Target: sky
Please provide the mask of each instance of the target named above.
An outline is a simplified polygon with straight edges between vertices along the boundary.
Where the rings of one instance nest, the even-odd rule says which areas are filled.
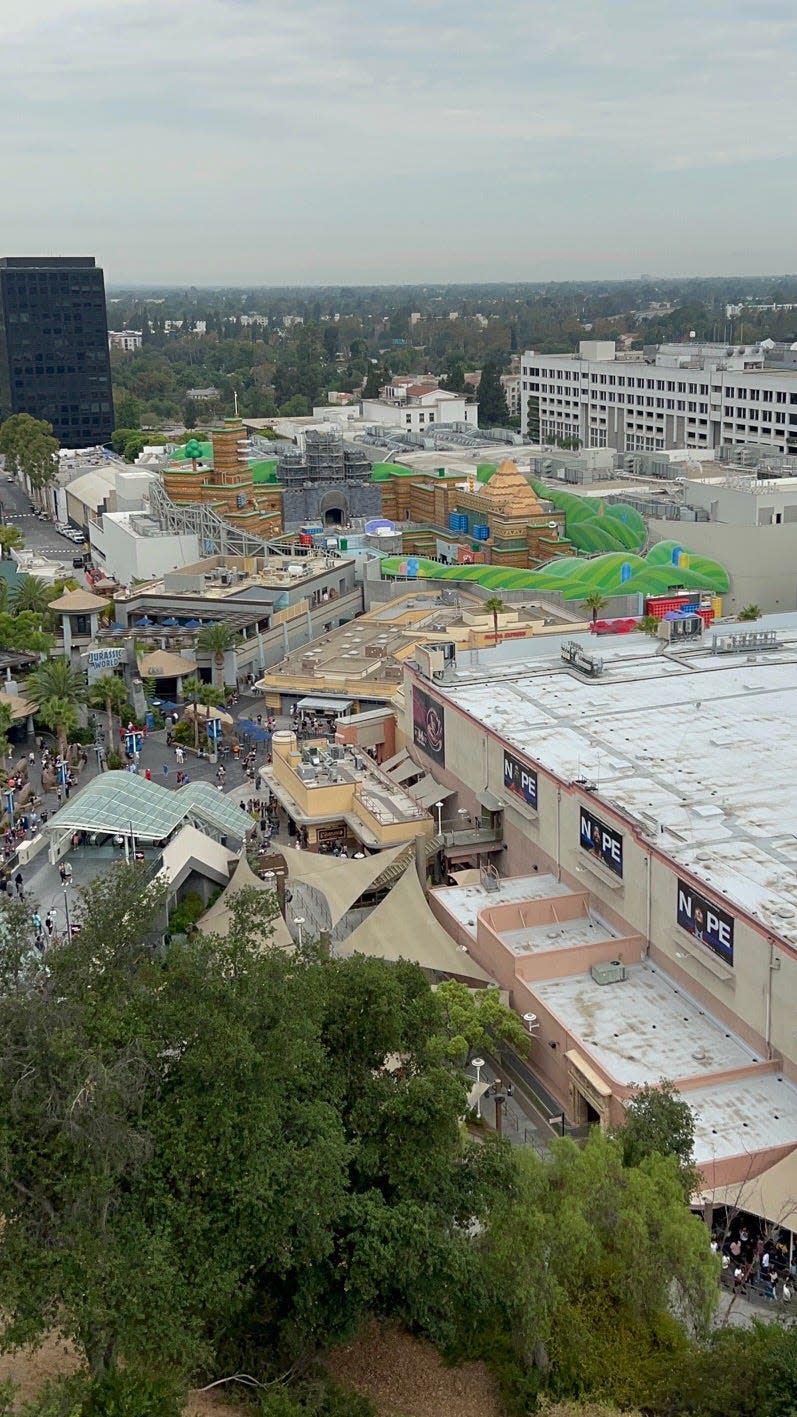
[[[797,8],[790,0],[393,0],[0,0],[0,174],[0,254],[95,254],[110,284],[350,284],[619,278],[641,274],[774,274],[797,270],[795,74]]]

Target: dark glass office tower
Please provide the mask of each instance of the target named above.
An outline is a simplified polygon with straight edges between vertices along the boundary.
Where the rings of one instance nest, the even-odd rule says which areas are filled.
[[[63,447],[79,448],[109,442],[114,423],[103,272],[91,257],[42,258],[0,257],[0,419],[11,413],[26,413],[52,423],[54,434]]]

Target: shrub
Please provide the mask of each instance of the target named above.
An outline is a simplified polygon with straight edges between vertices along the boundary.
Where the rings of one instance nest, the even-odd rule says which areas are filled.
[[[169,928],[172,933],[188,933],[199,918],[204,914],[206,907],[201,897],[195,892],[187,892],[176,907],[170,911],[169,920]]]
[[[106,763],[109,770],[119,770],[125,767],[125,762],[121,755],[114,749],[110,749],[106,755]]]

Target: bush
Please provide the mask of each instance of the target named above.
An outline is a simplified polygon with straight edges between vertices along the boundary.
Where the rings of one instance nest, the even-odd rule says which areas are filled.
[[[182,745],[193,745],[194,741],[194,733],[193,726],[181,720],[172,730],[172,738],[175,743]]]
[[[169,928],[172,933],[188,933],[200,917],[204,914],[206,907],[201,897],[195,892],[188,892],[174,909],[170,911],[169,920]]]
[[[106,763],[109,770],[119,770],[125,768],[125,763],[120,753],[111,748],[106,755]]]

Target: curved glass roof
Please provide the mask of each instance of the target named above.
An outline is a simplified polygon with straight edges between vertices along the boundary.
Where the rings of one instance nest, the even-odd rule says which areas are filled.
[[[94,779],[81,791],[64,804],[46,826],[51,834],[62,830],[121,834],[132,833],[141,840],[160,841],[169,837],[182,823],[189,822],[212,835],[228,835],[242,841],[250,821],[239,808],[208,782],[191,782],[176,791],[123,770],[114,770]]]

